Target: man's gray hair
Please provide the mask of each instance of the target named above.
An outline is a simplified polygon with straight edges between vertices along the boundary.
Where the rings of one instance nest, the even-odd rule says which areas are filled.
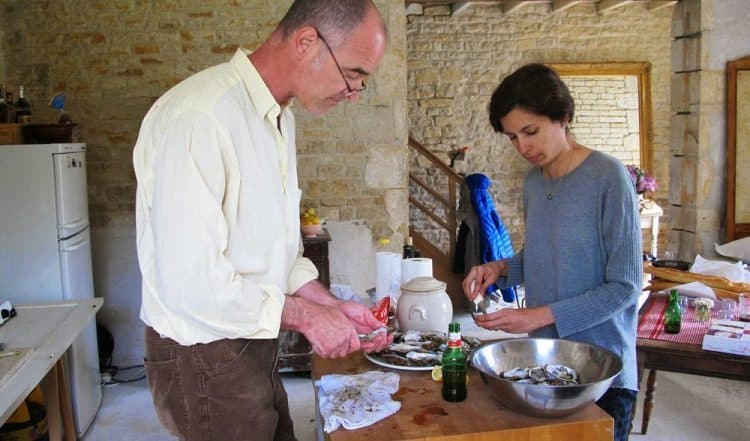
[[[304,26],[313,26],[319,31],[329,44],[335,47],[342,43],[346,37],[361,23],[370,8],[375,8],[371,0],[295,0],[278,26],[285,39],[292,35],[296,30]]]

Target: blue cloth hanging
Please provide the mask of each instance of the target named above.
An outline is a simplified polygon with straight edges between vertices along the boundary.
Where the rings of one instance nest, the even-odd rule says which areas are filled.
[[[471,201],[480,224],[480,254],[481,262],[485,263],[511,257],[514,255],[511,239],[502,221],[496,212],[489,188],[492,183],[487,176],[478,173],[469,175],[465,179],[469,189]],[[514,302],[516,298],[516,287],[512,287],[501,290],[504,302]],[[493,292],[498,289],[494,286],[489,286],[488,292]]]

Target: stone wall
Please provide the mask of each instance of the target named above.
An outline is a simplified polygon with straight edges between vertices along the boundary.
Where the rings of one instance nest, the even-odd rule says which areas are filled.
[[[672,146],[670,162],[670,186],[669,197],[671,216],[674,220],[669,236],[669,247],[678,250],[681,259],[692,260],[696,254],[715,256],[714,243],[724,243],[723,229],[726,185],[726,62],[750,55],[750,28],[746,25],[750,19],[750,3],[744,0],[683,0],[676,6],[672,30],[675,41],[672,54],[673,74],[672,85]]]
[[[487,119],[486,107],[492,92],[504,77],[522,65],[531,62],[557,63],[634,61],[651,63],[654,140],[653,172],[661,186],[655,197],[660,204],[666,203],[667,193],[670,127],[671,23],[673,7],[650,11],[644,3],[627,5],[604,14],[598,13],[594,4],[580,4],[551,15],[548,4],[530,4],[507,14],[498,6],[481,5],[477,3],[452,16],[448,7],[426,7],[407,17],[408,51],[408,107],[411,136],[447,161],[449,152],[467,144],[470,148],[465,160],[457,163],[455,171],[468,173],[481,172],[493,180],[492,190],[497,210],[510,232],[516,249],[522,246],[523,228],[521,181],[530,167],[504,137],[493,132]]]
[[[565,76],[564,80],[569,89],[576,105],[574,118],[571,124],[571,130],[577,142],[589,147],[615,156],[625,164],[640,164],[640,130],[638,114],[638,80],[636,76],[601,76],[569,77]]]
[[[137,316],[140,303],[140,276],[135,255],[134,210],[135,180],[131,157],[141,120],[154,101],[169,88],[190,75],[209,66],[228,60],[238,47],[255,48],[275,27],[292,1],[180,0],[99,2],[31,0],[4,0],[0,56],[6,69],[5,81],[14,88],[24,83],[37,122],[53,122],[57,115],[45,105],[53,94],[62,90],[68,96],[66,110],[81,127],[88,150],[88,180],[96,295],[106,299],[98,318],[111,327],[117,341],[116,362],[133,363],[142,359],[140,324]],[[334,282],[374,286],[374,275],[367,281],[374,237],[387,236],[400,245],[407,229],[406,200],[406,77],[406,45],[404,4],[397,0],[375,0],[389,27],[389,49],[359,102],[343,104],[324,117],[315,117],[296,106],[300,182],[303,192],[303,205],[314,205],[331,220],[332,244],[331,276]]]
[[[0,9],[0,83],[4,83],[6,80],[6,74],[5,51],[5,43],[6,39],[5,37],[7,26],[6,18],[6,14],[4,10]]]
[[[255,48],[273,29],[291,2],[237,2],[233,0],[138,2],[54,2],[31,0],[7,2],[6,13],[12,37],[7,40],[8,81],[15,89],[22,82],[34,107],[36,122],[51,122],[56,115],[44,105],[55,92],[64,91],[68,96],[68,112],[81,126],[88,147],[91,221],[93,226],[132,224],[135,184],[131,161],[131,154],[141,120],[153,101],[173,85],[190,75],[209,66],[228,60],[238,47]],[[396,100],[406,92],[402,78],[405,38],[398,30],[403,27],[403,6],[401,2],[384,0],[377,3],[392,29],[391,39],[401,51],[390,50],[360,102],[342,105],[324,118],[316,118],[297,108],[301,179],[306,203],[324,207],[323,214],[334,220],[366,219],[377,233],[388,235],[405,232],[406,222],[394,200],[405,199],[405,165],[400,158],[405,152],[405,108]]]

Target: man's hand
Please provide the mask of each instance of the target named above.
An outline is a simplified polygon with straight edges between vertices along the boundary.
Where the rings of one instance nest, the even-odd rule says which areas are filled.
[[[288,329],[302,333],[310,343],[314,352],[324,358],[332,358],[343,357],[354,351],[361,349],[357,331],[353,324],[337,306],[321,305],[297,296],[288,296],[285,301],[282,316],[282,329]]]
[[[554,323],[554,317],[549,307],[543,306],[544,307],[519,309],[509,308],[504,308],[498,311],[487,314],[475,314],[474,319],[478,326],[492,330],[500,330],[511,333],[517,334],[530,332],[550,324]]]
[[[343,313],[352,323],[359,334],[367,334],[387,325],[376,319],[369,308],[356,302],[350,301],[339,303],[339,308]],[[385,333],[377,335],[373,340],[365,342],[361,342],[361,348],[366,352],[377,352],[382,350],[392,343],[393,339],[392,335]]]

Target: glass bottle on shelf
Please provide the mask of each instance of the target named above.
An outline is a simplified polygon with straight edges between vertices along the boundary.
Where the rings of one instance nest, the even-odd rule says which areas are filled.
[[[665,311],[664,325],[664,329],[666,333],[676,334],[680,332],[682,312],[679,300],[679,294],[677,289],[673,289],[670,293],[667,307]]]
[[[404,259],[417,257],[416,256],[416,252],[413,246],[413,240],[411,236],[409,236],[406,241],[406,243],[403,248],[403,257]]]
[[[5,88],[4,84],[0,84],[0,124],[5,123],[11,123],[10,119],[9,108],[5,101]]]
[[[18,98],[15,103],[16,121],[20,124],[27,124],[31,122],[32,113],[31,112],[31,106],[27,99],[25,98],[24,93],[24,86],[19,86],[19,94]]]
[[[13,94],[11,91],[6,90],[5,97],[5,102],[7,106],[7,114],[6,118],[8,123],[16,123],[16,114],[14,105]]]
[[[465,353],[463,352],[460,328],[460,324],[456,322],[449,323],[449,335],[448,346],[442,357],[442,395],[445,400],[451,402],[459,402],[465,400],[467,395],[467,361]]]

